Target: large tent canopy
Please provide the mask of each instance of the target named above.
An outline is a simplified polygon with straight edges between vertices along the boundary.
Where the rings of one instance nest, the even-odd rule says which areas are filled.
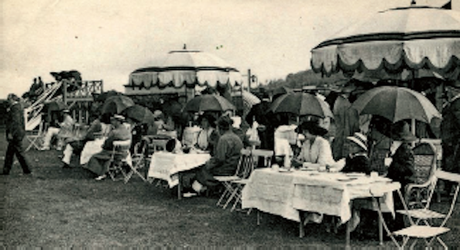
[[[218,85],[225,85],[229,84],[232,86],[242,83],[242,78],[240,72],[236,69],[232,67],[222,59],[212,54],[204,52],[191,50],[181,50],[177,51],[170,51],[162,66],[154,67],[140,68],[131,73],[129,80],[130,86],[149,89],[153,87],[166,88],[166,87],[181,88],[185,86],[192,88],[197,86],[204,87],[215,87]]]
[[[450,10],[430,7],[413,6],[402,8],[397,8],[380,12],[351,26],[345,28],[337,34],[316,46],[312,51],[311,65],[313,70],[328,76],[341,71],[350,76],[356,73],[370,73],[375,74],[381,72],[391,76],[398,76],[404,71],[413,71],[421,69],[427,69],[437,73],[447,79],[457,79],[460,69],[460,13]]]

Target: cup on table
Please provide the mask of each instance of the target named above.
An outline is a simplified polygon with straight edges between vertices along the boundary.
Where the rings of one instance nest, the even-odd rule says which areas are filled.
[[[373,171],[370,173],[370,177],[373,178],[373,179],[378,177],[378,172]]]

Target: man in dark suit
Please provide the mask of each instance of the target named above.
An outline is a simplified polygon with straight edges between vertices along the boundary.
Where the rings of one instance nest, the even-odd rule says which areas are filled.
[[[10,171],[13,164],[14,154],[16,156],[23,170],[24,174],[31,174],[30,166],[24,154],[25,152],[23,145],[23,139],[25,135],[25,131],[24,114],[22,106],[19,102],[20,99],[14,94],[9,94],[7,98],[9,105],[7,117],[6,132],[6,136],[8,143],[4,164],[2,175],[8,175]]]

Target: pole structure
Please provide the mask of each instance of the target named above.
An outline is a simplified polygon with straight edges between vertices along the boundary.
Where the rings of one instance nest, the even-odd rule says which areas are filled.
[[[248,69],[248,87],[250,91],[251,87],[251,77],[252,79],[251,75],[251,71],[252,70]]]

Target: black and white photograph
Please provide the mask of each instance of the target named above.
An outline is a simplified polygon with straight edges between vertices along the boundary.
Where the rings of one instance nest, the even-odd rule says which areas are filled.
[[[0,248],[23,249],[205,248],[268,249],[274,248],[325,249],[457,249],[460,241],[460,0],[170,0],[98,0],[2,0],[0,4],[0,231]]]

